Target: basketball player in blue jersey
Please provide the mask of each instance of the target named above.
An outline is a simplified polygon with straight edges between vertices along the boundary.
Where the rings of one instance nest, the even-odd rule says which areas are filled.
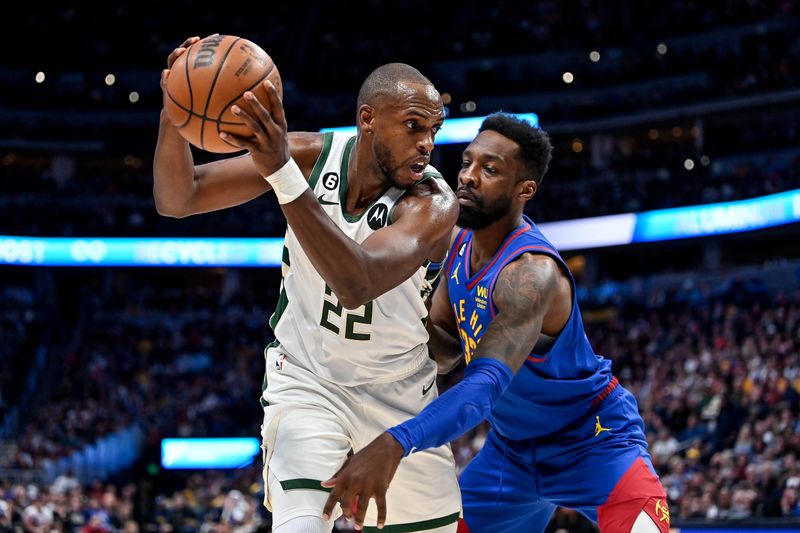
[[[399,463],[413,453],[451,441],[488,418],[492,427],[484,446],[460,477],[465,522],[471,532],[543,532],[556,506],[574,508],[597,523],[603,533],[668,533],[669,513],[665,493],[651,463],[636,399],[613,377],[610,360],[595,354],[586,336],[576,298],[574,279],[555,248],[523,213],[524,205],[534,196],[549,165],[552,148],[545,132],[505,114],[495,114],[486,119],[478,135],[464,152],[457,193],[461,211],[444,272],[432,300],[428,328],[432,337],[429,345],[441,369],[453,368],[463,356],[467,364],[463,379],[413,418],[390,429],[352,457],[325,486],[333,487],[324,512],[329,513],[339,501],[347,514],[354,501],[375,498],[381,518],[386,511],[383,495]]]

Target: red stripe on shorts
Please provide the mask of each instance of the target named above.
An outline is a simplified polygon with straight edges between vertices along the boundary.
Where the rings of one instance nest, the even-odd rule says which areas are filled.
[[[597,396],[592,400],[591,408],[596,407],[606,399],[611,393],[619,384],[618,379],[613,375],[611,380],[605,389]]]
[[[661,533],[670,533],[670,515],[665,492],[659,480],[644,460],[640,456],[629,468],[617,483],[605,503],[597,508],[599,529],[605,532],[629,532],[642,510],[653,520]]]

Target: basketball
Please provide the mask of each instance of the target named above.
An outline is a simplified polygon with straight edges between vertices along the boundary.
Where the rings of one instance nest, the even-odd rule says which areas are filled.
[[[193,145],[203,150],[216,153],[229,153],[241,150],[219,137],[221,131],[248,137],[252,133],[240,119],[231,112],[230,107],[235,104],[250,112],[251,108],[242,97],[245,91],[252,91],[258,100],[268,108],[266,91],[262,82],[268,78],[273,83],[282,99],[282,83],[277,67],[269,55],[259,46],[244,38],[228,35],[214,35],[198,41],[189,47],[173,64],[166,85],[165,105],[168,116],[183,137]]]

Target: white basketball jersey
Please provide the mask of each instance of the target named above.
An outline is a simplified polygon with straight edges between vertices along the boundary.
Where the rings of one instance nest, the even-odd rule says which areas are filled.
[[[270,322],[277,339],[296,362],[326,380],[345,386],[393,381],[405,377],[418,368],[428,355],[425,347],[428,337],[423,321],[428,314],[420,293],[438,272],[438,264],[428,272],[428,262],[408,280],[355,310],[344,309],[306,255],[292,229],[287,227],[283,260],[283,277],[279,301]],[[392,223],[392,210],[406,191],[392,187],[359,215],[350,215],[346,209],[348,182],[348,160],[356,138],[345,134],[325,133],[322,151],[312,171],[309,184],[325,212],[346,235],[359,244],[376,231]],[[430,165],[425,171],[426,176],[442,178]]]

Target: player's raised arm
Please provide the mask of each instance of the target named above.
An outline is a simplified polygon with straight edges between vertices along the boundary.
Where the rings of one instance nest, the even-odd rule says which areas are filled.
[[[154,182],[153,191],[156,208],[161,215],[179,218],[223,209],[245,203],[258,197],[272,188],[257,171],[249,154],[234,157],[200,165],[194,164],[189,144],[176,131],[174,127],[162,110],[158,141],[154,159]],[[299,133],[291,132],[289,136],[292,153],[305,176],[309,175],[322,146],[322,133]]]
[[[270,186],[255,169],[249,154],[202,165],[195,165],[189,143],[179,133],[167,114],[165,106],[160,115],[159,130],[153,165],[154,179],[153,191],[156,208],[160,214],[173,217],[182,217],[227,208],[247,202],[270,190]],[[290,133],[289,141],[292,154],[303,172],[308,176],[322,147],[322,133]],[[166,100],[166,84],[175,61],[186,52],[188,48],[198,42],[199,37],[191,37],[171,52],[167,59],[167,68],[163,70],[160,83]]]

